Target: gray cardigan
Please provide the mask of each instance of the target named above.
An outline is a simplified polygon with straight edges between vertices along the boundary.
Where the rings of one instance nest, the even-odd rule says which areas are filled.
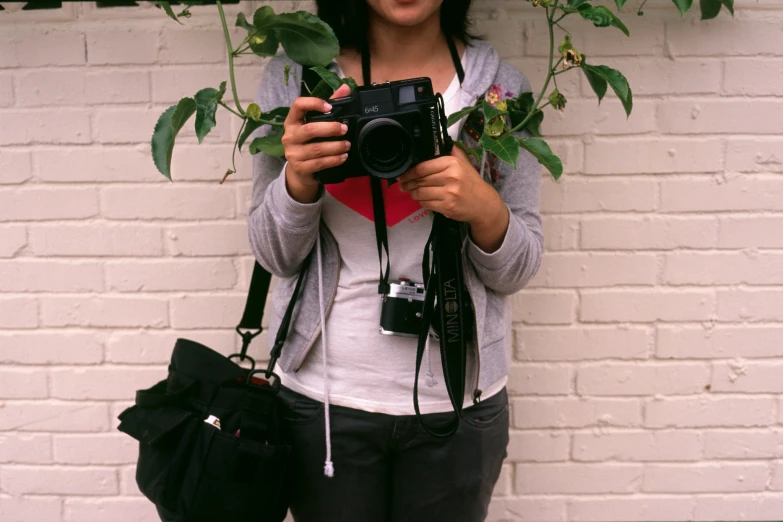
[[[502,246],[492,254],[483,251],[465,234],[463,261],[465,276],[476,317],[475,334],[470,349],[476,359],[476,375],[466,377],[473,396],[508,373],[511,347],[511,314],[508,296],[520,290],[537,271],[541,260],[543,244],[539,206],[541,167],[534,157],[522,150],[515,169],[493,158],[485,159],[499,174],[493,185],[509,208],[510,221]],[[248,231],[251,250],[260,264],[280,279],[273,292],[269,317],[268,343],[271,347],[303,262],[321,234],[323,293],[328,315],[336,292],[340,266],[340,256],[336,242],[320,218],[323,196],[310,205],[294,201],[287,192],[283,175],[284,159],[260,153],[253,157],[253,189],[248,221]],[[466,50],[462,106],[471,105],[494,84],[515,95],[530,90],[529,82],[519,71],[501,59],[489,44],[472,40]],[[297,371],[320,334],[318,275],[313,255],[312,267],[307,272],[288,335],[278,365],[285,372]],[[255,101],[266,111],[278,106],[289,106],[298,95],[301,66],[292,65],[289,84],[284,84],[284,66],[291,61],[278,55],[267,63]],[[467,144],[475,146],[475,142],[463,128],[461,137]],[[263,135],[266,127],[256,134]]]

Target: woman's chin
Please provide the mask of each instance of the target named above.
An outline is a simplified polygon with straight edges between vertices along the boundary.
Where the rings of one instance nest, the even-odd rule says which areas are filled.
[[[378,13],[390,23],[401,26],[410,27],[420,24],[427,20],[440,6],[440,2],[431,0],[381,0],[377,5],[376,2],[368,2],[374,7]]]
[[[423,9],[417,7],[413,4],[409,4],[407,5],[401,5],[390,12],[384,13],[384,17],[393,24],[401,26],[410,27],[416,26],[426,21],[431,13],[430,13]]]

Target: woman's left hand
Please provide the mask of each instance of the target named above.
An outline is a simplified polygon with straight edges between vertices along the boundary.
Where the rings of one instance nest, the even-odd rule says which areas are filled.
[[[454,145],[451,156],[444,156],[423,162],[410,169],[398,178],[400,191],[407,192],[425,208],[438,212],[446,217],[459,221],[466,222],[474,226],[480,226],[497,217],[498,213],[506,209],[500,196],[480,175],[470,162],[464,151]]]

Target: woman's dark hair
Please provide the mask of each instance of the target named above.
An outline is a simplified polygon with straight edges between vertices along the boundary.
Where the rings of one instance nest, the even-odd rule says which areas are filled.
[[[317,16],[330,25],[336,34],[341,47],[359,50],[366,44],[369,7],[366,0],[316,0],[317,10]],[[468,32],[470,24],[468,16],[471,0],[443,0],[440,11],[441,27],[445,35],[458,39],[467,44],[469,38],[480,38]]]

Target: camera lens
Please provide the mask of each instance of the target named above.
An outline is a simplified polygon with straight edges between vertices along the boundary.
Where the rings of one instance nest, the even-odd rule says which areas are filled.
[[[410,135],[397,121],[387,118],[379,118],[373,120],[363,127],[358,136],[358,143],[360,154],[360,161],[370,174],[382,178],[393,178],[405,172],[412,163],[412,139]]]

